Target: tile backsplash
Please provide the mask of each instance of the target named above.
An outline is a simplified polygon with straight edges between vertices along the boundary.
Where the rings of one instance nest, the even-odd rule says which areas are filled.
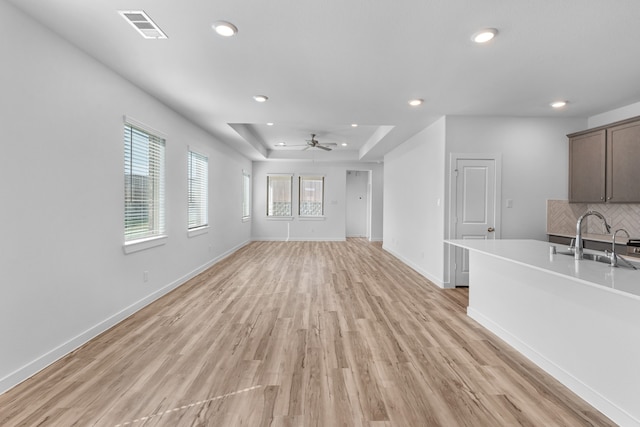
[[[566,200],[547,200],[547,234],[574,234],[577,220],[581,215],[589,210],[595,210],[603,214],[613,229],[625,228],[633,238],[640,238],[640,204],[602,204],[570,203]],[[605,231],[600,220],[593,217],[588,217],[583,224],[583,229],[585,233],[596,234],[604,234]]]

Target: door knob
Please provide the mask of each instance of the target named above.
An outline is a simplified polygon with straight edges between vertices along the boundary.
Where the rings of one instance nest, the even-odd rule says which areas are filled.
[[[494,232],[495,230],[495,228],[494,227],[490,227],[486,230],[489,232]]]

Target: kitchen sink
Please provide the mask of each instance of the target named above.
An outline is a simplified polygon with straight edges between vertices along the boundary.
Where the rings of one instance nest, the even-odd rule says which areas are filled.
[[[596,261],[608,264],[611,264],[611,258],[607,255],[603,254],[583,253],[583,259]]]
[[[589,260],[611,265],[611,260],[610,256],[604,253],[589,253],[586,252],[582,254],[584,260]],[[628,268],[637,269],[633,264],[618,256],[617,259],[617,266],[622,267]],[[564,255],[575,256],[574,252],[570,251],[558,251],[557,254]]]

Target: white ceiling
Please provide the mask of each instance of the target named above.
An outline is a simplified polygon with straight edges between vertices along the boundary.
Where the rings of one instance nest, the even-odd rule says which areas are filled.
[[[390,150],[443,115],[587,116],[640,101],[640,0],[401,0],[186,0],[7,0],[101,62],[252,159],[305,158],[319,160],[350,160],[379,161]],[[169,37],[165,40],[145,40],[116,12],[120,10],[144,10]],[[349,143],[330,152],[275,147],[280,141],[290,145],[304,144],[312,132],[320,142]],[[485,26],[499,29],[499,37],[484,46],[469,41],[472,33]],[[224,39],[212,31],[211,24],[222,19],[237,25],[238,35]],[[571,101],[563,110],[552,110],[548,103],[561,98]],[[423,98],[425,103],[415,109],[407,105],[410,98]],[[261,104],[254,101],[252,95],[265,94],[270,100]]]

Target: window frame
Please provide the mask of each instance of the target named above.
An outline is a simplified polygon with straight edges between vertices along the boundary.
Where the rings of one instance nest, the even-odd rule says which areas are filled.
[[[294,174],[267,174],[267,178],[266,211],[266,215],[267,219],[282,220],[289,220],[293,219],[293,178]],[[281,179],[284,178],[288,178],[289,184],[289,215],[276,215],[269,212],[274,212],[270,208],[272,194],[271,189],[271,180],[275,178]]]
[[[125,116],[123,128],[124,192],[124,201],[123,236],[124,240],[123,249],[126,254],[165,244],[167,239],[166,222],[166,155],[167,135],[129,117]],[[134,233],[133,227],[126,226],[128,222],[136,220],[136,210],[135,203],[141,204],[139,200],[135,202],[133,176],[135,167],[140,168],[157,169],[152,177],[153,196],[151,198],[152,207],[146,209],[151,211],[154,218],[148,222],[154,222],[153,227],[145,232]],[[139,146],[134,150],[135,143],[134,132],[141,138],[138,143],[147,138],[147,145],[142,147],[142,155]]]
[[[241,218],[243,222],[248,222],[251,218],[251,189],[252,185],[251,180],[251,175],[248,171],[242,170],[242,216]]]
[[[187,214],[188,218],[187,223],[187,229],[190,236],[200,234],[201,231],[206,231],[209,227],[209,168],[208,155],[188,147],[187,182],[188,180],[187,195],[188,201]],[[198,167],[204,171],[203,176],[194,176],[193,161],[200,162]],[[196,215],[203,218],[192,225],[192,207],[201,211]],[[195,203],[191,200],[199,196],[199,199]]]

